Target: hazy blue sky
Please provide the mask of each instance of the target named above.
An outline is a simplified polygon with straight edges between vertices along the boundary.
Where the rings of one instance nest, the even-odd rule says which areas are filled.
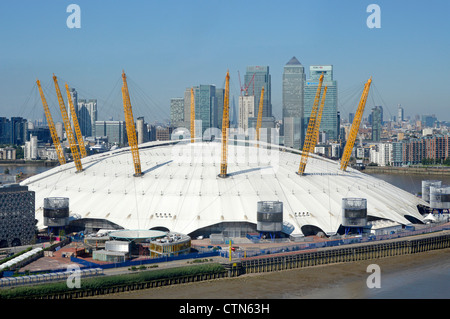
[[[52,80],[53,72],[59,77],[62,89],[65,81],[78,90],[80,98],[98,98],[99,119],[110,117],[123,118],[120,90],[120,77],[123,68],[128,75],[135,117],[143,115],[148,122],[169,116],[170,97],[182,97],[186,87],[201,84],[214,84],[223,88],[226,71],[230,69],[232,94],[237,97],[239,90],[238,70],[242,81],[247,65],[269,65],[272,78],[272,100],[274,115],[279,119],[281,114],[281,95],[283,66],[294,56],[308,69],[312,64],[333,64],[335,78],[338,82],[339,108],[344,118],[356,109],[359,96],[354,94],[371,75],[374,85],[365,110],[375,105],[384,104],[386,117],[396,114],[397,104],[403,105],[406,115],[435,114],[442,120],[450,120],[450,90],[448,86],[450,71],[450,2],[446,0],[416,1],[393,0],[385,1],[340,0],[296,1],[272,0],[268,1],[180,0],[141,1],[59,0],[22,1],[2,0],[0,4],[0,116],[21,116],[32,119],[43,116],[42,109],[35,83],[37,77],[43,83],[53,108],[56,100]],[[81,7],[81,29],[69,29],[65,23],[69,15],[65,8],[73,2]],[[373,2],[381,7],[381,29],[368,29],[366,7]]]

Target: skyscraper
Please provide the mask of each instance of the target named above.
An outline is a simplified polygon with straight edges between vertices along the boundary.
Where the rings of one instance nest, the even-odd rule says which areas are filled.
[[[314,65],[310,67],[310,78],[305,82],[304,101],[304,111],[305,127],[307,127],[307,120],[309,120],[319,82],[320,75],[324,74],[323,84],[322,88],[327,87],[327,92],[321,120],[320,131],[325,132],[329,140],[336,140],[338,136],[337,109],[337,82],[333,78],[333,65]]]
[[[398,108],[398,114],[397,121],[399,122],[403,122],[404,120],[404,110],[399,103]]]
[[[78,99],[78,95],[76,89],[70,88],[70,92],[71,98],[73,103],[80,128],[80,130],[83,136],[96,136],[95,131],[95,123],[97,120],[97,99],[91,99],[88,100],[84,99]],[[72,129],[74,129],[73,121],[71,113],[68,105],[67,107],[69,119],[71,123]]]
[[[302,147],[303,133],[303,125],[302,127],[304,108],[304,86],[306,78],[304,68],[298,60],[294,56],[284,67],[282,87],[283,120],[284,132],[284,146],[300,149]]]
[[[217,118],[218,122],[217,127],[220,129],[222,129],[223,111],[224,97],[225,93],[225,89],[221,88],[216,88],[216,92],[215,94],[217,101],[217,114],[218,112]]]
[[[205,130],[209,128],[218,127],[218,106],[217,99],[215,95],[216,91],[216,87],[213,85],[201,85],[194,87],[195,105],[195,120],[202,120],[202,135]]]
[[[184,93],[184,127],[190,129],[190,125],[191,107],[191,88],[186,88],[185,92]]]
[[[97,99],[92,99],[86,100],[81,98],[78,102],[78,107],[77,116],[80,127],[81,132],[83,136],[95,136],[95,123],[97,120]]]
[[[11,142],[11,122],[8,118],[4,117],[0,117],[0,144],[10,144]]]
[[[375,106],[372,110],[372,141],[380,141],[381,137],[382,122],[381,121],[381,109],[377,106]]]
[[[384,115],[383,106],[377,106],[377,107],[380,111],[381,126],[382,125],[384,125]]]
[[[349,123],[352,124],[354,119],[355,113],[349,113]]]
[[[75,112],[77,115],[77,120],[78,118],[78,95],[76,89],[72,88],[69,88],[69,93],[71,97],[72,102],[75,110]],[[72,116],[72,112],[71,112],[69,103],[67,103],[67,111],[70,123],[71,123],[71,127],[74,129],[73,119]]]
[[[247,66],[244,82],[246,87],[248,87],[248,95],[255,95],[255,103],[254,101],[255,108],[259,108],[260,99],[262,87],[264,87],[263,110],[262,117],[272,117],[271,90],[271,76],[269,72],[269,66]]]
[[[21,117],[11,117],[11,136],[10,143],[14,145],[24,145],[27,140],[28,123],[27,120]]]

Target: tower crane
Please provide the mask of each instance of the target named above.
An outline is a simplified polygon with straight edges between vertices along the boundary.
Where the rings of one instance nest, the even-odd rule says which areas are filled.
[[[195,135],[195,100],[193,88],[191,88],[191,94],[190,109],[191,113],[190,114],[190,123],[191,139],[191,143],[194,143]]]
[[[346,170],[354,145],[360,125],[365,106],[367,99],[372,79],[370,78],[365,85],[363,92],[361,96],[357,111],[354,117],[348,139],[344,149],[343,155],[341,159],[341,163],[340,168],[343,172]]]
[[[227,71],[225,86],[224,99],[223,113],[222,124],[222,145],[221,164],[219,177],[223,178],[227,177],[227,162],[228,138],[229,116],[229,81],[230,77],[229,75],[229,71]]]
[[[254,94],[254,80],[256,73],[257,72],[253,73],[252,77],[248,83],[247,84],[246,86],[244,83],[244,87],[242,84],[241,86],[240,74],[238,70],[239,81],[240,85],[240,93],[242,97],[242,92],[244,92],[244,95],[247,96],[248,94],[248,89],[249,87],[252,83],[253,81],[253,96]]]
[[[56,151],[60,165],[62,165],[66,163],[66,162],[63,149],[56,131],[55,127],[49,108],[44,94],[39,80],[36,81],[40,94],[45,114],[49,127],[49,128],[51,135]]]
[[[77,172],[81,172],[83,170],[81,162],[80,157],[74,137],[73,132],[68,116],[64,101],[62,97],[57,78],[54,74],[53,79],[55,87],[62,116],[65,128],[66,133],[69,143],[71,149],[72,155],[77,171]]]
[[[81,158],[83,158],[87,156],[86,150],[80,128],[75,109],[73,102],[72,97],[70,94],[69,88],[67,84],[67,82],[65,85],[66,89],[69,107],[71,113],[71,117],[72,117],[79,148],[81,154]]]
[[[264,86],[263,85],[261,92],[259,107],[257,120],[256,131],[257,143],[257,147],[259,147],[260,135],[260,131],[262,124],[263,105],[264,90]]]
[[[308,124],[307,133],[304,143],[302,153],[299,169],[297,173],[299,175],[303,175],[306,167],[307,160],[309,156],[309,153],[311,149],[311,145],[314,144],[315,139],[314,135],[316,119],[320,98],[323,81],[323,74],[319,77],[319,82],[313,106],[311,112],[310,119]]]
[[[134,120],[127,82],[125,73],[123,70],[122,77],[123,81],[122,92],[124,111],[128,141],[132,153],[133,161],[135,172],[134,177],[142,176],[140,159],[135,127]]]

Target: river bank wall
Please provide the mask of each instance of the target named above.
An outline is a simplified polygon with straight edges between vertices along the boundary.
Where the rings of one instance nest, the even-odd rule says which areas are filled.
[[[59,165],[59,161],[43,160],[31,160],[18,159],[14,160],[1,160],[0,162],[0,166],[7,166],[5,165],[12,166],[10,165],[17,166],[21,166],[25,165],[34,166],[38,166],[53,167]]]
[[[366,166],[363,172],[369,174],[401,174],[406,175],[410,174],[433,175],[446,175],[450,176],[450,167],[402,167],[380,166]]]

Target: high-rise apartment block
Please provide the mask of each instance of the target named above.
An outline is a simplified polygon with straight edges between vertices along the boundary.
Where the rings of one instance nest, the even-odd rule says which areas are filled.
[[[248,95],[246,96],[242,95],[240,96],[239,97],[239,114],[238,127],[243,130],[244,133],[248,131],[249,125],[249,118],[255,117],[256,116],[255,111],[255,107],[254,103],[256,98],[252,95]]]
[[[170,101],[170,123],[171,127],[175,128],[182,127],[184,126],[185,116],[185,111],[184,98],[172,98]]]

